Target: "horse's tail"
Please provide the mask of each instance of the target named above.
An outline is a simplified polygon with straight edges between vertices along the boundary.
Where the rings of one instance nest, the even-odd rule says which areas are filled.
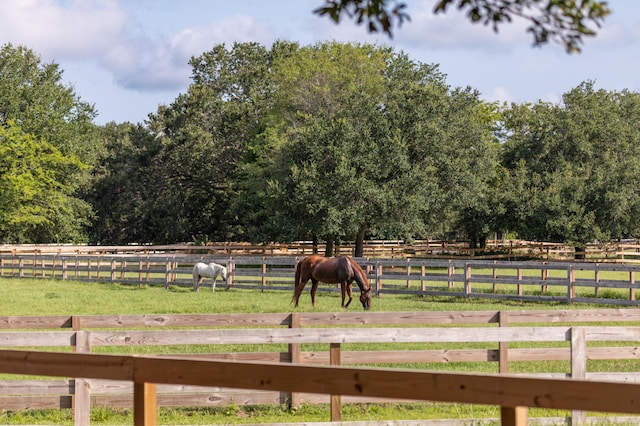
[[[297,262],[295,266],[294,283],[294,291],[291,302],[292,303],[296,301],[296,296],[297,294],[299,298],[298,292],[298,288],[300,284],[301,274],[301,264],[303,259],[301,259],[301,260]]]

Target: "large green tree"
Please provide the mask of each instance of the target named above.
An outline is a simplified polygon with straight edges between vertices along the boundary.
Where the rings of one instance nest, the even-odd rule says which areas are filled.
[[[6,164],[12,163],[11,154],[26,167],[34,167],[33,177],[40,176],[44,180],[38,185],[40,195],[32,198],[28,189],[29,180],[25,178],[25,197],[13,198],[14,202],[22,202],[21,206],[12,207],[13,217],[4,215],[5,240],[35,243],[77,241],[84,241],[87,221],[90,211],[81,194],[90,180],[90,168],[94,163],[100,149],[96,139],[97,127],[92,123],[95,113],[92,106],[80,100],[71,87],[61,84],[62,72],[56,63],[44,64],[31,49],[7,44],[0,48],[0,125],[6,133],[3,140]],[[19,230],[14,227],[18,222],[26,225]],[[13,166],[7,166],[4,173],[9,173]],[[25,214],[24,218],[15,217],[21,212]],[[11,193],[10,184],[3,189]],[[11,194],[0,194],[0,196],[11,198]],[[38,159],[41,152],[46,157]],[[47,189],[41,188],[47,182]]]
[[[171,105],[161,108],[151,116],[150,128],[162,146],[154,160],[157,165],[154,179],[162,184],[158,186],[148,211],[153,213],[155,231],[150,230],[148,237],[154,241],[183,241],[187,239],[222,239],[239,238],[244,234],[242,210],[232,209],[232,205],[237,198],[243,182],[241,164],[249,152],[248,145],[260,131],[265,110],[264,105],[269,102],[270,92],[269,74],[273,55],[284,54],[289,50],[289,43],[278,43],[270,50],[256,43],[236,43],[229,48],[224,45],[218,45],[190,61],[193,68],[192,83],[186,93],[179,96]]]
[[[562,105],[557,105],[541,102],[531,105],[513,105],[505,112],[504,121],[508,136],[504,146],[504,165],[510,171],[509,194],[506,222],[524,238],[573,244],[579,249],[589,242],[636,236],[640,235],[640,197],[637,190],[640,184],[640,130],[637,117],[640,113],[640,95],[629,91],[615,92],[595,89],[592,82],[585,82],[564,95]]]
[[[17,122],[22,130],[52,144],[65,155],[74,155],[86,164],[93,164],[101,147],[96,143],[97,129],[93,123],[96,113],[92,105],[81,100],[72,87],[62,84],[62,71],[57,63],[43,63],[40,57],[32,50],[25,47],[6,44],[0,48],[0,123],[7,123],[8,119]]]
[[[293,237],[321,237],[330,242],[341,238],[356,239],[356,256],[361,254],[364,236],[408,238],[440,231],[453,222],[458,207],[472,205],[478,186],[487,172],[494,173],[495,150],[489,149],[492,121],[487,113],[483,119],[475,119],[484,108],[476,93],[470,90],[450,90],[437,67],[412,62],[406,55],[370,45],[321,43],[301,49],[274,64],[274,109],[265,131],[265,142],[260,149],[264,187],[258,191],[267,201],[268,211],[280,211],[279,215],[270,217],[273,230],[288,229],[298,234]]]
[[[73,196],[76,186],[73,177],[85,167],[76,157],[63,155],[58,149],[51,144],[23,131],[12,119],[0,125],[0,240],[4,242],[17,243],[48,242],[74,242],[83,241],[82,227],[87,225],[90,212],[89,205]]]
[[[104,149],[93,172],[94,177],[91,187],[85,196],[95,211],[91,227],[90,242],[98,244],[124,244],[134,242],[151,242],[157,230],[156,221],[166,216],[167,211],[158,211],[156,200],[165,185],[160,178],[163,167],[158,161],[162,146],[160,139],[155,137],[148,128],[140,124],[135,125],[128,123],[117,124],[112,122],[102,127],[100,139]]]

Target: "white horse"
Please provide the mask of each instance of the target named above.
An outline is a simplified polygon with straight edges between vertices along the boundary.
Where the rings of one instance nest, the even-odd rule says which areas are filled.
[[[214,263],[207,264],[199,262],[194,265],[193,272],[193,279],[194,291],[198,291],[200,287],[200,284],[204,277],[212,278],[213,282],[212,287],[212,291],[215,292],[216,282],[218,276],[221,276],[225,281],[227,278],[227,267]]]

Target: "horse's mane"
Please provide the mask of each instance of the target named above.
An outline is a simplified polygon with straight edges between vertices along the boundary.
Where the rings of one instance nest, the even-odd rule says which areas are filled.
[[[360,266],[356,261],[350,258],[345,257],[349,266],[351,270],[351,273],[359,287],[361,291],[369,290],[370,286],[366,277],[365,273]]]

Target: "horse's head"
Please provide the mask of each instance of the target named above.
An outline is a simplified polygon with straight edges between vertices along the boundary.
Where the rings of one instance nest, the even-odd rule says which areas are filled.
[[[364,310],[369,310],[371,306],[372,298],[372,290],[373,289],[369,288],[366,290],[361,290],[360,295],[360,300],[363,306]]]

